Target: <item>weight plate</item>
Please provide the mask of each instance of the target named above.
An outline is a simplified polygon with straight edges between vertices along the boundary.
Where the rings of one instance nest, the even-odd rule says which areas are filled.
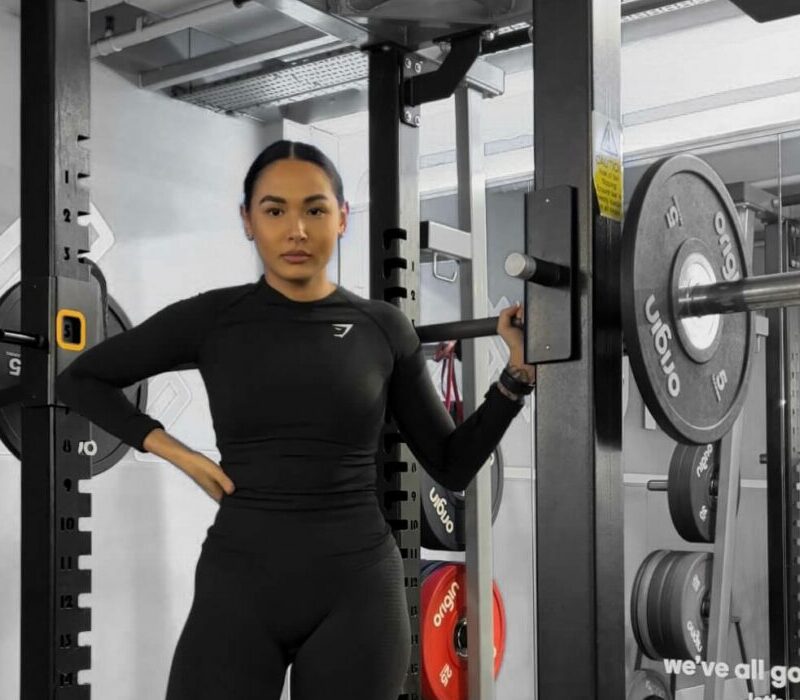
[[[467,700],[467,680],[466,595],[465,566],[459,563],[447,562],[435,562],[437,566],[428,572],[422,584],[420,599],[421,616],[420,623],[422,673],[421,678],[422,697],[426,700]],[[493,618],[494,678],[498,675],[503,659],[505,643],[505,610],[497,583],[493,581]]]
[[[712,442],[701,446],[676,445],[670,464],[668,488],[668,501],[672,520],[680,536],[689,542],[713,542],[716,508],[711,493],[712,479],[718,468],[717,461],[717,453]]]
[[[714,542],[717,505],[716,487],[720,468],[717,448],[715,443],[708,443],[704,445],[683,445],[678,443],[673,453],[670,464],[668,487],[668,501],[672,520],[680,536],[690,542]],[[741,482],[738,483],[739,499],[741,495]]]
[[[664,655],[677,659],[693,659],[697,656],[705,658],[708,630],[707,619],[703,612],[704,601],[710,591],[713,558],[711,554],[702,552],[682,552],[671,569],[663,593],[662,603],[663,609],[662,617],[666,626],[668,642]]]
[[[420,560],[420,580],[424,581],[427,576],[436,568],[442,565],[444,562],[437,560]]]
[[[622,414],[623,418],[626,416],[630,392],[630,377],[629,379],[630,367],[629,360],[627,354],[624,354],[622,360]]]
[[[648,169],[634,191],[625,220],[621,259],[622,318],[626,346],[634,376],[648,409],[663,430],[676,441],[697,444],[715,442],[730,430],[743,404],[750,370],[754,335],[752,313],[744,312],[698,318],[677,319],[675,311],[680,284],[689,286],[743,278],[749,274],[740,223],[730,195],[716,172],[702,160],[688,154],[659,160]]]
[[[652,659],[657,660],[661,658],[654,644],[648,612],[648,599],[654,574],[664,560],[674,553],[669,550],[655,550],[644,559],[639,568],[633,582],[630,606],[630,613],[632,629],[636,640],[643,653]]]
[[[632,629],[636,640],[639,646],[646,655],[651,658],[657,658],[657,653],[653,646],[647,616],[647,595],[654,570],[664,557],[669,554],[669,550],[657,550],[650,553],[641,564],[634,579],[631,596],[630,613]]]
[[[452,491],[443,487],[423,469],[420,476],[422,500],[421,544],[424,548],[453,551],[465,551],[465,500],[463,492]],[[502,500],[504,483],[502,454],[498,445],[490,457],[492,493],[492,523],[496,520]]]
[[[660,674],[654,671],[642,669],[633,672],[628,688],[626,700],[672,700],[672,696],[666,679]]]
[[[131,447],[92,423],[92,438],[97,446],[97,453],[92,459],[92,474],[96,475],[110,468],[118,462]],[[17,459],[21,459],[22,442],[21,437],[21,408],[19,400],[0,406],[0,439]],[[2,371],[0,371],[0,391],[20,386],[22,367],[21,362],[22,358],[21,349],[18,345],[0,342],[0,355],[4,359]],[[19,329],[21,325],[21,284],[17,283],[6,291],[0,298],[0,328],[9,329]],[[108,295],[108,338],[131,327],[130,321],[115,300]],[[147,381],[141,381],[122,390],[125,397],[141,410],[145,410],[147,399]]]
[[[654,570],[649,587],[645,594],[647,598],[647,621],[655,656],[650,657],[656,660],[668,657],[669,641],[669,631],[663,616],[663,602],[669,574],[672,567],[678,560],[681,552],[671,551],[657,564]]]

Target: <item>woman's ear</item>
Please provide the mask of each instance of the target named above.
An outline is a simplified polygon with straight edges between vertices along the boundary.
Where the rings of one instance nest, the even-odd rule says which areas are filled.
[[[248,239],[252,240],[253,236],[250,225],[249,215],[244,205],[240,205],[240,214],[245,232]]]
[[[340,211],[340,220],[339,237],[343,236],[345,231],[347,227],[347,223],[350,210],[349,202],[345,201]]]

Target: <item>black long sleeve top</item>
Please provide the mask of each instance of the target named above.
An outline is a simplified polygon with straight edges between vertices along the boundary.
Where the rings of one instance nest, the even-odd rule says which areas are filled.
[[[170,304],[131,329],[111,337],[83,352],[56,378],[57,398],[97,425],[143,453],[145,435],[164,424],[139,410],[124,395],[121,388],[186,363],[196,363],[205,384],[222,467],[236,485],[234,497],[259,500],[274,508],[294,508],[300,498],[329,498],[335,494],[375,491],[375,456],[387,408],[422,467],[436,480],[455,491],[465,488],[496,446],[522,405],[503,395],[493,383],[478,408],[457,427],[441,402],[427,370],[421,344],[411,321],[389,302],[365,299],[340,286],[322,300],[293,301],[268,284],[263,274],[256,282],[209,290]]]

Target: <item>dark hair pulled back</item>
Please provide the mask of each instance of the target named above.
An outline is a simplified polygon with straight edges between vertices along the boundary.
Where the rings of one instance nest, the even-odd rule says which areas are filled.
[[[248,171],[244,181],[244,206],[249,212],[254,185],[260,173],[275,161],[283,159],[294,159],[307,161],[320,167],[326,174],[331,182],[332,187],[340,207],[345,203],[342,179],[335,165],[323,152],[314,145],[298,141],[278,140],[269,145],[255,158]]]

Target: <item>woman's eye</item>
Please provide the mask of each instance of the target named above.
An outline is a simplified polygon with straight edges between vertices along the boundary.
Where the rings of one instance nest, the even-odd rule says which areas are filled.
[[[263,211],[268,215],[279,214],[280,214],[282,211],[278,208],[269,208]]]
[[[327,213],[326,212],[326,210],[322,208],[316,207],[314,208],[308,209],[310,213],[315,216],[319,215]]]

